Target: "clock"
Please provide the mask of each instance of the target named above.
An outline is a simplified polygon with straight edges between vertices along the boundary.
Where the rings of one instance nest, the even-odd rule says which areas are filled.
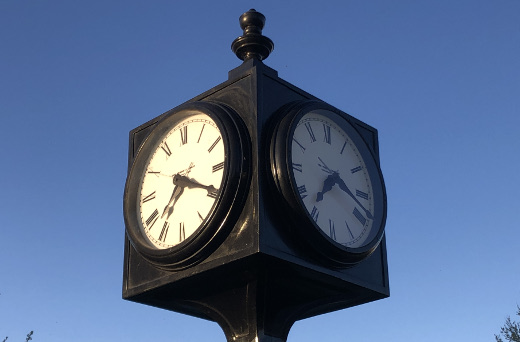
[[[367,144],[353,124],[349,116],[323,103],[315,101],[300,102],[282,110],[283,116],[275,128],[272,137],[270,151],[272,179],[289,215],[290,236],[295,237],[304,243],[306,250],[310,249],[319,257],[338,266],[352,265],[368,257],[378,246],[383,236],[386,217],[386,194],[381,171],[373,151]]]
[[[194,102],[165,113],[140,147],[128,175],[124,195],[124,214],[127,234],[132,244],[141,255],[156,265],[171,269],[184,268],[205,258],[219,245],[233,226],[240,211],[250,179],[250,143],[247,131],[239,117],[232,109],[215,103],[203,102]]]

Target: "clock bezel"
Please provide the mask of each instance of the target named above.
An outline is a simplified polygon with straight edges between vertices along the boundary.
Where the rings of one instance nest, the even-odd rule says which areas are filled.
[[[375,154],[355,127],[350,116],[325,103],[318,101],[309,100],[292,103],[279,110],[278,122],[273,131],[270,148],[271,174],[276,188],[289,215],[290,223],[287,230],[291,236],[296,235],[303,244],[304,250],[312,250],[318,258],[333,265],[341,267],[353,265],[365,259],[376,250],[384,234],[384,229],[386,221],[386,191],[381,170]],[[374,217],[373,227],[369,235],[369,242],[359,247],[347,247],[336,242],[332,239],[316,224],[307,210],[298,192],[292,166],[292,138],[297,125],[301,118],[310,112],[315,112],[328,118],[339,127],[343,129],[356,146],[364,162],[372,184],[375,210],[379,214]]]
[[[225,238],[233,227],[241,211],[251,176],[251,154],[250,141],[247,129],[237,113],[228,107],[218,103],[197,101],[182,105],[165,113],[140,146],[128,174],[124,192],[123,209],[127,235],[133,247],[146,259],[157,266],[171,270],[183,269],[206,258]],[[220,132],[224,146],[225,157],[222,182],[216,199],[210,212],[197,229],[182,242],[172,247],[161,249],[154,247],[149,241],[140,228],[140,216],[138,212],[139,194],[139,188],[151,154],[158,148],[160,143],[172,128],[188,117],[200,114],[206,115],[214,121]]]

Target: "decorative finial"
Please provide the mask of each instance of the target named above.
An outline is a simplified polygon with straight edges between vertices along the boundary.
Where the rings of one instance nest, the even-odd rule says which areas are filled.
[[[274,44],[269,38],[262,35],[262,30],[265,24],[265,16],[253,9],[250,10],[242,14],[239,19],[240,25],[243,30],[243,35],[235,39],[231,46],[232,51],[236,54],[238,58],[244,61],[253,58],[255,58],[261,61],[267,58],[274,48]]]

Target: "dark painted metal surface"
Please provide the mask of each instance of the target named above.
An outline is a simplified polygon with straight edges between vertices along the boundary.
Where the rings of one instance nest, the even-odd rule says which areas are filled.
[[[301,100],[320,100],[278,77],[277,72],[260,62],[269,55],[254,49],[245,53],[244,64],[229,72],[229,80],[197,96],[188,102],[209,101],[227,106],[238,113],[251,139],[251,164],[252,170],[249,188],[239,216],[225,240],[204,259],[191,267],[179,270],[164,270],[149,262],[139,254],[126,237],[124,264],[123,298],[133,301],[214,321],[222,327],[229,341],[285,341],[292,325],[297,320],[389,297],[389,287],[385,241],[384,237],[375,251],[366,259],[351,267],[338,267],[313,257],[298,240],[286,233],[286,225],[291,224],[280,212],[276,188],[272,186],[269,155],[271,137],[277,118],[276,112],[286,104]],[[129,160],[130,166],[140,145],[163,116],[159,116],[130,131]],[[353,125],[360,131],[379,163],[377,130],[350,116]],[[241,16],[241,22],[262,22],[254,25],[257,36],[265,20],[253,13],[255,17],[247,19],[251,11]],[[235,53],[246,43],[239,38],[233,44]]]

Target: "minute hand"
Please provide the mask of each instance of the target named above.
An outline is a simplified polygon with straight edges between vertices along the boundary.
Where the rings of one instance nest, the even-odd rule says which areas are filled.
[[[357,205],[359,205],[369,219],[373,219],[373,215],[366,209],[364,207],[350,190],[345,183],[340,177],[338,173],[334,172],[336,183],[340,188],[342,190],[347,193],[347,194],[353,198]]]

